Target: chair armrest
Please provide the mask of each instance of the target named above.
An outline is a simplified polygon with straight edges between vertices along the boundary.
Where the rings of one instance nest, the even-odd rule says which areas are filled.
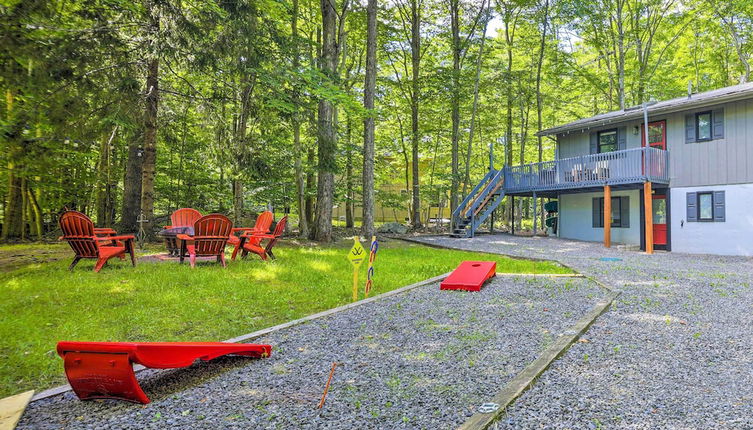
[[[116,236],[100,237],[96,237],[96,240],[101,241],[111,241],[116,240],[114,241],[121,240],[135,240],[135,236],[131,235],[122,235],[120,236]]]
[[[247,236],[248,238],[267,239],[272,239],[276,237],[272,234],[254,234],[252,235]]]
[[[176,237],[177,239],[187,241],[193,241],[195,237],[184,234],[178,234]]]
[[[94,230],[95,234],[99,233],[110,234],[117,234],[116,230],[115,230],[111,228],[94,228]]]
[[[230,230],[234,233],[239,232],[244,232],[253,230],[253,228],[237,227],[237,228],[235,227]]]

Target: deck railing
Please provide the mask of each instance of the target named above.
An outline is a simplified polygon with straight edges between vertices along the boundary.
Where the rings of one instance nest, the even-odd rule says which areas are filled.
[[[644,147],[597,154],[587,155],[538,163],[507,167],[505,169],[505,192],[514,192],[537,191],[582,188],[597,186],[635,183],[647,181],[662,183],[669,183],[669,158],[668,151],[649,147]]]

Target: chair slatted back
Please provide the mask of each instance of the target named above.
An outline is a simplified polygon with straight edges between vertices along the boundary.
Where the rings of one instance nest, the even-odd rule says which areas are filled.
[[[59,218],[59,224],[63,233],[63,239],[67,241],[70,246],[77,256],[84,258],[96,258],[99,252],[98,247],[98,243],[95,239],[94,230],[94,225],[90,218],[84,214],[76,211],[67,211]]]
[[[263,211],[257,218],[255,223],[254,228],[257,232],[264,233],[268,233],[273,220],[273,213],[270,211]]]
[[[287,214],[278,222],[273,233],[273,238],[269,242],[265,248],[267,251],[271,250],[274,245],[284,232],[288,218]]]
[[[177,210],[171,215],[171,219],[172,227],[188,227],[193,226],[196,221],[202,216],[199,211],[191,208],[182,208]]]
[[[219,214],[209,214],[198,219],[194,225],[194,242],[197,256],[207,256],[218,255],[224,252],[225,247],[232,230],[233,224],[226,216]]]

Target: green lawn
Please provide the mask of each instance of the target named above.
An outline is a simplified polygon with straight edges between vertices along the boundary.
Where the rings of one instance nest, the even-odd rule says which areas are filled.
[[[219,341],[348,303],[351,299],[352,270],[345,256],[353,241],[346,241],[327,247],[300,244],[287,240],[276,248],[277,261],[266,263],[256,257],[230,263],[226,269],[215,263],[199,263],[196,269],[170,262],[138,264],[134,269],[128,262],[113,260],[98,274],[92,272],[93,260],[83,260],[72,273],[66,270],[72,254],[64,245],[8,245],[0,247],[0,372],[0,397],[31,389],[44,389],[65,382],[62,363],[55,353],[56,342],[62,340],[108,341]],[[485,254],[437,249],[398,241],[381,243],[375,267],[374,295],[450,271],[462,260],[497,260],[497,271],[524,273],[569,273],[569,270],[554,263],[519,260]],[[361,283],[365,281],[366,264],[361,266]]]

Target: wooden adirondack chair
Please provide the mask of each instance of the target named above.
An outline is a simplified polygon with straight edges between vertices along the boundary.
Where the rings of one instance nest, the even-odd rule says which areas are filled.
[[[181,227],[193,227],[194,223],[202,216],[199,211],[191,208],[181,208],[171,214],[171,225],[165,226],[162,229],[169,229]],[[181,248],[175,235],[170,236],[165,236],[165,244],[168,251],[171,255],[177,254]]]
[[[216,256],[217,262],[221,263],[223,267],[226,267],[224,252],[229,237],[231,233],[233,224],[226,216],[219,214],[211,214],[199,218],[194,224],[194,236],[180,234],[176,237],[182,241],[180,256],[180,263],[184,260],[185,250],[189,255],[191,268],[195,267],[196,256]]]
[[[242,249],[242,258],[245,258],[249,252],[259,255],[265,262],[268,258],[275,259],[272,249],[284,232],[288,217],[284,216],[277,224],[273,233],[271,234],[245,234],[240,238],[240,242],[233,254],[232,259],[234,259],[238,249]],[[263,240],[269,240],[264,248],[260,247]]]
[[[270,211],[263,211],[257,218],[253,228],[233,228],[233,233],[230,237],[228,243],[234,246],[234,249],[232,259],[234,259],[240,248],[239,244],[241,240],[239,236],[236,236],[236,232],[242,234],[240,235],[263,234],[269,233],[270,227],[273,220],[273,213]],[[258,245],[259,241],[257,239],[256,244]]]
[[[76,211],[67,211],[60,218],[59,222],[63,235],[58,239],[67,241],[76,255],[68,269],[72,270],[81,259],[97,259],[94,272],[99,272],[109,259],[115,257],[124,259],[126,251],[130,254],[132,265],[135,266],[135,258],[133,245],[134,235],[118,235],[113,229],[99,229],[95,228],[90,218],[84,214]],[[109,236],[98,236],[98,234],[106,234]]]

